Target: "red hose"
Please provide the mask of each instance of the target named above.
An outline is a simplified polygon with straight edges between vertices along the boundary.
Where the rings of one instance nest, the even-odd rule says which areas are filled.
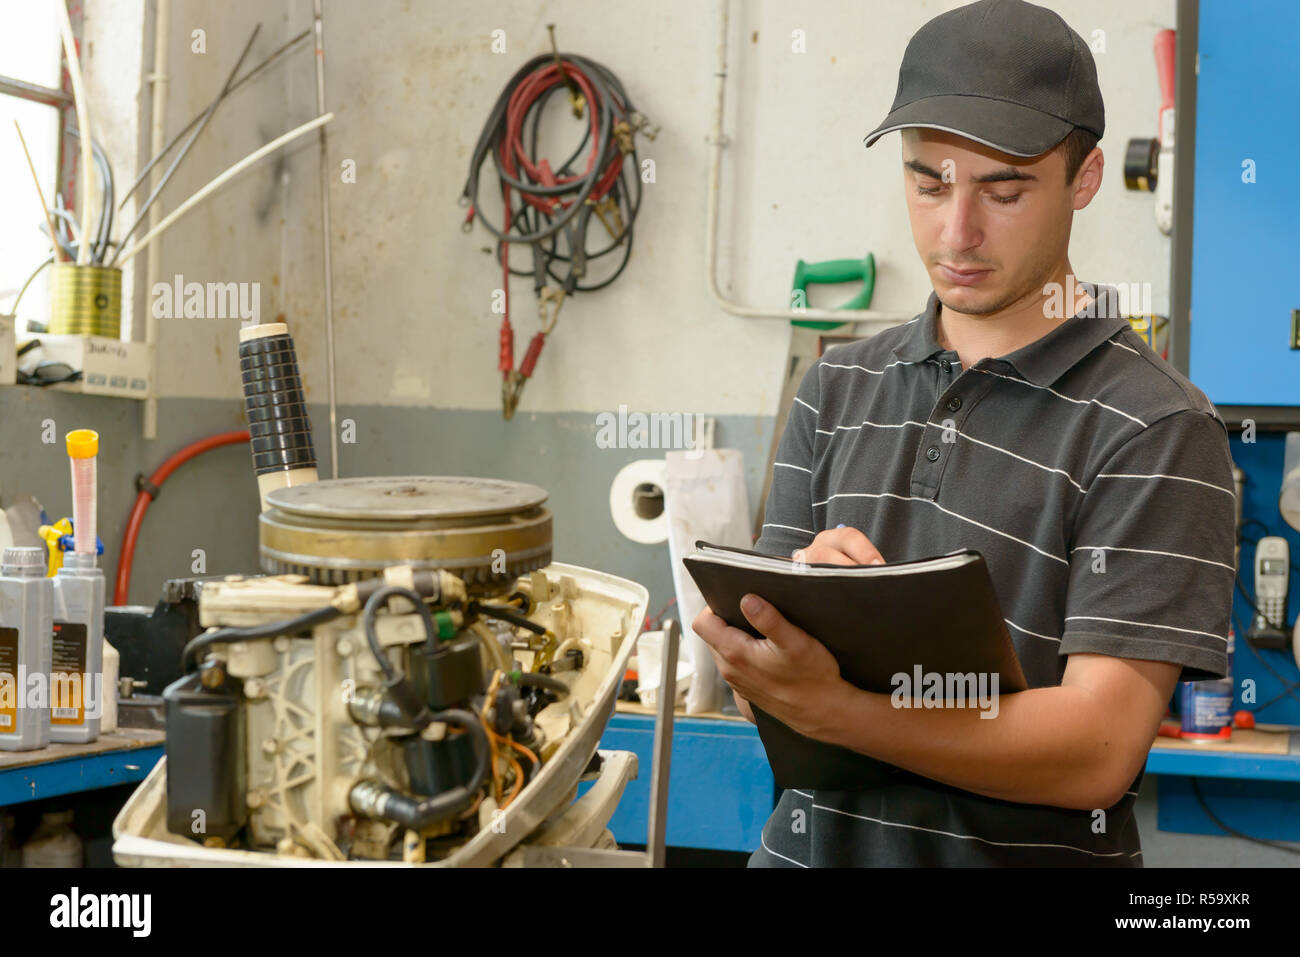
[[[118,559],[113,604],[120,605],[127,603],[136,540],[146,512],[154,496],[149,491],[141,490],[136,499],[125,530]],[[184,447],[164,461],[148,480],[152,486],[160,488],[167,478],[179,467],[202,453],[221,446],[238,444],[250,441],[249,431],[232,431],[212,435]]]

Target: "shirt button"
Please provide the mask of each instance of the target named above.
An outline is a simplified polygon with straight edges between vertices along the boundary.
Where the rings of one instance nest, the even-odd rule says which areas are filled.
[[[946,408],[950,411],[958,411],[961,407],[962,403],[959,397],[954,396],[947,401]]]
[[[926,456],[929,461],[935,461],[940,457],[940,452],[938,448],[933,445],[926,450]]]
[[[941,369],[946,373],[951,371],[952,365],[950,361],[946,359],[942,359],[940,362]]]

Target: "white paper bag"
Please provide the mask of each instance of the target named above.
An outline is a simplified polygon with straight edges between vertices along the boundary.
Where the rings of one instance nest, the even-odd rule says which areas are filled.
[[[724,687],[708,647],[691,629],[691,623],[706,604],[680,559],[692,552],[698,539],[715,544],[752,548],[751,519],[744,475],[743,453],[734,449],[700,449],[666,453],[665,509],[669,526],[669,551],[682,636],[680,658],[691,663],[694,676],[686,698],[686,713],[691,714],[720,710]]]

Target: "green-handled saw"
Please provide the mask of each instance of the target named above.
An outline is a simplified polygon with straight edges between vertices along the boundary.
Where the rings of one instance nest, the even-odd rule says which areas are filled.
[[[791,344],[784,370],[782,390],[754,528],[755,541],[761,535],[766,503],[770,490],[776,456],[794,398],[805,374],[816,362],[822,352],[822,332],[843,327],[848,323],[832,321],[793,320],[791,324]],[[850,299],[836,308],[842,310],[863,310],[869,308],[874,290],[875,263],[873,254],[868,253],[863,260],[841,259],[810,263],[801,260],[797,261],[792,285],[791,308],[797,310],[808,307],[807,291],[809,284],[833,284],[861,281],[862,289]]]

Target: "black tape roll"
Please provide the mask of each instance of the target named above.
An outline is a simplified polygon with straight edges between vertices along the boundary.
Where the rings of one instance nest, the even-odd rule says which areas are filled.
[[[257,475],[316,466],[310,420],[292,338],[287,333],[242,342],[239,348],[241,376],[251,439],[254,469]]]
[[[300,378],[295,375],[279,375],[277,376],[267,376],[256,378],[245,376],[243,383],[245,396],[262,395],[290,391],[302,391],[303,387]]]
[[[253,453],[253,458],[255,474],[259,475],[305,468],[316,468],[316,461],[314,455],[310,450],[282,450],[278,452]]]
[[[254,453],[302,449],[305,443],[310,446],[310,433],[298,432],[273,434],[261,436],[252,436],[250,442]]]
[[[277,411],[278,406],[284,403],[278,403],[246,410],[250,428],[258,427],[266,423],[287,418],[287,413]],[[297,403],[298,407],[301,408],[301,403]]]
[[[289,418],[273,417],[255,422],[250,422],[249,432],[255,437],[271,434],[288,434],[300,432],[311,433],[311,423],[306,417]]]
[[[246,407],[254,409],[261,409],[275,405],[298,404],[305,405],[305,391],[300,388],[272,391],[257,391],[245,393]]]

